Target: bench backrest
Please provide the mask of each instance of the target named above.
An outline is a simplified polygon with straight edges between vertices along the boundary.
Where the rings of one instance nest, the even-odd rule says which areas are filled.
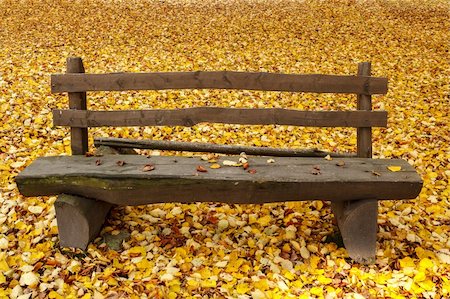
[[[191,126],[202,122],[257,125],[271,124],[318,127],[357,127],[357,156],[362,157],[372,157],[371,127],[383,127],[387,125],[387,111],[372,111],[371,94],[385,94],[387,90],[387,78],[370,77],[370,63],[366,62],[358,64],[358,74],[354,76],[312,74],[308,75],[219,71],[211,72],[122,73],[98,74],[85,74],[81,57],[67,58],[67,73],[51,75],[51,88],[53,93],[68,92],[70,110],[53,110],[54,125],[71,127],[71,142],[72,154],[85,154],[88,149],[87,127],[105,126]],[[327,93],[356,93],[358,100],[357,110],[349,111],[306,111],[277,108],[254,108],[250,109],[240,108],[200,107],[177,109],[137,110],[113,111],[97,111],[87,110],[86,99],[86,91],[161,90],[166,89],[227,89],[273,91]]]

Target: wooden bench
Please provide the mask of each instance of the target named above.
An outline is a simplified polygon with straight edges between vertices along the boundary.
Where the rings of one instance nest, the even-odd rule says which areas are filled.
[[[54,93],[68,92],[70,110],[53,110],[54,125],[71,127],[71,140],[72,156],[39,157],[15,178],[19,189],[24,196],[60,195],[55,203],[61,246],[85,248],[98,233],[110,208],[115,205],[139,205],[167,202],[193,202],[258,203],[312,200],[329,200],[350,257],[359,262],[371,262],[375,259],[377,224],[377,200],[414,199],[422,188],[421,178],[407,162],[399,159],[372,159],[371,127],[387,125],[386,111],[371,111],[371,95],[387,93],[387,78],[370,77],[370,63],[359,63],[357,76],[273,74],[219,71],[215,72],[85,74],[81,58],[69,58],[67,62],[67,74],[52,75],[51,88]],[[220,159],[244,163],[239,167],[225,166],[212,170],[208,161],[181,156],[160,156],[124,155],[84,156],[88,149],[88,127],[111,126],[192,126],[202,122],[236,124],[280,125],[326,127],[357,127],[357,154],[352,156],[313,150],[279,149],[162,141],[137,141],[109,138],[96,139],[96,144],[114,147],[154,148],[173,150],[205,151],[234,154]],[[250,109],[206,107],[166,110],[94,111],[86,109],[86,91],[164,90],[165,89],[238,89],[272,91],[357,94],[357,111],[304,111],[278,108]],[[387,168],[393,165],[400,167],[401,171],[392,171]],[[276,156],[273,163],[267,163],[271,156]],[[328,154],[335,159],[324,159]],[[244,150],[248,156],[239,155]]]

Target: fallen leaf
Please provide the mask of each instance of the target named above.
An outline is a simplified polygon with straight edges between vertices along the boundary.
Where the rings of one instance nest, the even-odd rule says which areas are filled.
[[[29,211],[34,214],[38,214],[42,213],[43,209],[44,211],[43,207],[39,206],[30,206],[28,207],[28,211]]]
[[[243,165],[234,161],[229,160],[225,160],[221,163],[225,166],[227,166],[238,167],[240,166]]]
[[[312,169],[314,170],[311,170],[311,174],[316,175],[317,175],[321,174],[320,170],[316,169]]]
[[[13,168],[18,168],[23,166],[24,164],[25,166],[25,162],[21,161],[19,162],[14,162],[9,165]]]
[[[249,163],[245,163],[242,165],[245,171],[246,170],[249,168]]]
[[[143,167],[142,171],[145,172],[151,171],[155,169],[155,166],[152,164],[147,164]]]
[[[374,171],[372,171],[372,174],[376,176],[380,176],[382,175],[378,172]]]
[[[333,160],[331,156],[329,154],[325,156],[324,159],[329,161]]]
[[[126,164],[126,162],[122,160],[120,160],[115,163],[119,166],[122,166]]]
[[[339,161],[336,163],[336,167],[337,166],[341,167],[345,165],[345,162],[343,161]]]
[[[215,163],[215,164],[210,165],[211,170],[212,169],[216,169],[221,168],[220,164]]]
[[[245,157],[240,157],[239,159],[239,163],[244,164],[248,162],[247,158]]]
[[[98,158],[95,162],[96,165],[98,166],[102,164],[102,161],[99,159]]]
[[[275,160],[273,158],[269,158],[267,161],[267,163],[271,164],[269,163],[275,163]]]
[[[256,174],[254,173],[258,172],[254,169],[250,169],[249,168],[248,173],[252,174]]]
[[[402,169],[401,166],[397,166],[391,165],[387,167],[389,171],[390,170],[392,172],[397,172],[401,170]]]
[[[203,166],[199,165],[196,167],[196,170],[199,172],[205,172],[203,173],[208,172],[207,169],[206,170]]]

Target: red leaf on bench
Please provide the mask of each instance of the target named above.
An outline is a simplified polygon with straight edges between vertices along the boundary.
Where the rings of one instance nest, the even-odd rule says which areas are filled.
[[[95,161],[95,164],[98,166],[102,164],[102,161],[99,159]]]
[[[207,169],[206,169],[202,166],[200,165],[196,167],[196,170],[199,172],[208,172]]]

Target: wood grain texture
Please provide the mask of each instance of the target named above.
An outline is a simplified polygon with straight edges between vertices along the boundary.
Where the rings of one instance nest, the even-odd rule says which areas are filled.
[[[53,124],[59,126],[67,126],[84,128],[90,127],[113,126],[117,127],[124,126],[192,126],[202,122],[234,124],[259,125],[287,125],[321,127],[352,127],[387,126],[387,111],[305,111],[276,108],[256,109],[208,107],[196,107],[192,108],[165,110],[139,110],[109,111],[53,110]]]
[[[94,145],[97,147],[104,146],[121,149],[125,148],[140,149],[167,150],[175,151],[202,152],[228,154],[232,154],[237,155],[244,152],[248,155],[253,155],[283,157],[324,157],[328,155],[332,157],[350,157],[355,156],[355,154],[349,153],[343,153],[329,152],[316,149],[294,149],[282,148],[262,147],[248,146],[230,145],[206,143],[170,141],[162,140],[139,140],[123,138],[94,138]]]
[[[365,127],[359,127],[357,130],[357,153],[358,157],[363,157],[368,158],[372,157],[372,126],[367,126]],[[366,94],[358,94],[357,99],[357,109],[361,111],[372,111],[372,103],[371,96]],[[371,64],[368,62],[358,63],[358,76],[370,76],[371,72]]]
[[[16,177],[16,182],[21,193],[26,196],[51,195],[66,193],[100,200],[119,205],[137,205],[162,202],[177,202],[214,201],[232,203],[259,203],[323,199],[334,201],[369,199],[404,199],[415,198],[421,190],[422,182],[415,170],[406,161],[395,159],[389,160],[357,158],[343,158],[344,166],[336,166],[336,160],[329,161],[318,158],[293,158],[277,157],[274,163],[267,163],[267,157],[249,157],[250,168],[255,170],[256,174],[250,174],[241,167],[224,166],[218,169],[210,169],[208,163],[197,158],[177,157],[151,157],[128,155],[114,155],[101,157],[66,156],[38,158]],[[399,172],[391,172],[387,170],[387,165],[399,165],[403,169]],[[143,172],[143,167],[150,163],[156,168],[152,171]],[[201,174],[195,170],[199,164],[209,171]],[[225,159],[237,161],[237,157],[233,156]],[[123,166],[118,166],[117,161],[124,161]]]
[[[355,261],[359,263],[370,264],[374,263],[376,258],[377,221],[378,211],[378,202],[374,199],[363,199],[363,200],[340,202],[332,202],[332,210],[339,227],[345,247],[350,257]]]
[[[112,205],[106,202],[65,194],[60,194],[54,204],[58,227],[58,233],[61,247],[73,247],[85,250],[90,242],[96,237],[99,232]]]
[[[196,72],[115,73],[99,74],[55,74],[51,76],[51,89],[53,93],[64,92],[109,91],[142,90],[187,89],[237,89],[271,91],[304,92],[329,93],[385,94],[387,90],[387,78],[369,77],[310,74],[306,75],[292,74],[284,74],[255,72],[211,71],[213,72],[196,71]]]
[[[71,151],[73,155],[84,155],[88,150],[88,128],[79,128],[71,127]],[[86,92],[68,92],[69,104],[69,108],[71,109],[86,110],[87,108]],[[81,58],[77,57],[69,57],[67,60],[67,73],[84,73],[85,71],[83,63]]]

